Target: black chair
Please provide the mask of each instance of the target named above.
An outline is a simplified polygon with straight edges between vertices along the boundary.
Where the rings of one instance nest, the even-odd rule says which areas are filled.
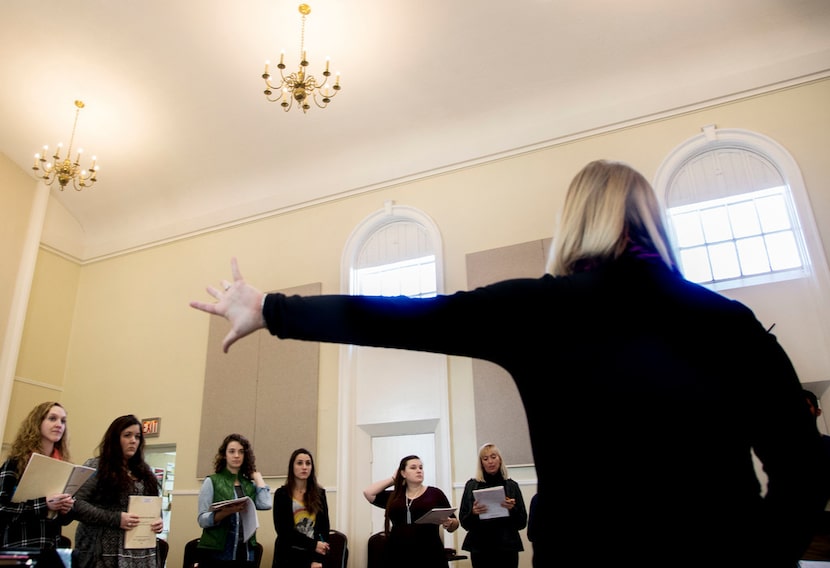
[[[456,549],[452,548],[445,548],[445,553],[448,561],[450,562],[455,561],[464,560],[468,558],[468,556],[463,554],[458,554]]]
[[[257,543],[254,550],[255,554],[254,567],[256,568],[260,568],[260,566],[264,550],[263,545],[258,542]]]
[[[368,557],[367,568],[382,568],[384,559],[384,549],[387,537],[385,531],[381,531],[372,535],[371,535],[368,541]]]
[[[183,568],[194,568],[198,563],[198,550],[199,538],[188,541],[185,545],[183,559]],[[260,568],[260,566],[264,550],[261,543],[257,542],[254,550],[255,554],[254,564],[254,568]]]
[[[159,568],[165,568],[166,562],[167,557],[169,552],[169,543],[165,540],[157,537],[157,556],[158,564]]]
[[[326,568],[346,568],[348,560],[348,541],[346,535],[339,531],[332,529],[329,533],[327,542],[329,543],[330,547],[327,557],[326,564]]]
[[[189,541],[185,544],[183,556],[183,568],[194,568],[198,562],[198,556],[197,547],[199,542],[199,538],[197,538]]]

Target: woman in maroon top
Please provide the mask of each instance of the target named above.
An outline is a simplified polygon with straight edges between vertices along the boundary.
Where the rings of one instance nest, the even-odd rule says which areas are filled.
[[[432,523],[417,523],[418,519],[436,508],[447,508],[451,506],[445,494],[438,488],[424,485],[423,464],[418,456],[412,455],[403,458],[398,468],[393,476],[374,483],[364,490],[364,495],[369,502],[385,510],[385,531],[388,536],[384,552],[384,566],[393,566],[403,568],[447,568],[448,563],[438,524]],[[454,514],[440,519],[440,525],[449,532],[457,530],[459,523]]]

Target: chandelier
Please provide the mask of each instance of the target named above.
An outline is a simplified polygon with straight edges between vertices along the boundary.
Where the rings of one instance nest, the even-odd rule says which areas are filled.
[[[59,142],[52,157],[53,162],[47,162],[48,146],[43,146],[43,154],[37,153],[32,168],[35,172],[43,172],[37,174],[41,179],[45,180],[45,184],[51,186],[57,179],[62,192],[71,181],[76,192],[86,187],[91,187],[97,180],[96,176],[99,168],[96,157],[92,156],[91,167],[87,170],[81,168],[80,163],[83,148],[78,148],[75,162],[71,161],[72,146],[74,141],[74,137],[80,111],[86,105],[81,101],[77,99],[74,103],[76,108],[75,120],[65,158],[60,158],[63,144]]]
[[[270,62],[266,61],[265,70],[262,76],[266,86],[264,93],[269,102],[279,102],[286,113],[293,107],[296,100],[296,106],[306,113],[311,107],[311,100],[320,108],[325,108],[328,104],[341,89],[339,72],[336,74],[334,84],[330,86],[329,81],[331,74],[329,70],[330,60],[326,58],[322,81],[307,73],[308,62],[304,45],[304,37],[306,18],[311,11],[310,5],[304,3],[299,5],[298,10],[302,17],[300,47],[301,58],[298,70],[287,75],[283,72],[286,68],[284,61],[285,52],[280,53],[280,60],[277,66],[281,80],[279,84],[272,83],[269,68]],[[277,95],[272,96],[275,91],[279,91]]]

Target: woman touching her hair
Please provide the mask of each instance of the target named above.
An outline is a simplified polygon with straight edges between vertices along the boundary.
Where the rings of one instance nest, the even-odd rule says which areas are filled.
[[[435,508],[450,508],[450,503],[443,491],[438,488],[424,485],[423,463],[417,455],[410,455],[403,458],[393,476],[374,483],[364,490],[364,497],[375,506],[385,509],[385,531],[388,537],[384,552],[384,566],[399,568],[448,568],[448,561],[438,524],[428,523],[420,524],[415,521]],[[444,518],[440,525],[449,532],[453,532],[459,528],[459,522],[454,514]]]

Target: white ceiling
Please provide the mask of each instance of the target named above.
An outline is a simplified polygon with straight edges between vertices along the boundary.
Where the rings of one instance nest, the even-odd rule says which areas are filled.
[[[276,62],[283,48],[289,70],[299,62],[300,22],[297,0],[4,0],[0,72],[6,86],[0,93],[0,151],[27,171],[42,145],[68,144],[77,99],[84,100],[74,144],[99,157],[99,183],[84,192],[50,190],[83,230],[83,261],[244,219],[356,192],[592,130],[771,87],[830,74],[830,0],[413,0],[311,0],[305,39],[311,73],[318,76],[329,54],[332,71],[340,71],[343,89],[326,110],[283,112],[278,104],[265,101],[261,76],[266,58]]]

